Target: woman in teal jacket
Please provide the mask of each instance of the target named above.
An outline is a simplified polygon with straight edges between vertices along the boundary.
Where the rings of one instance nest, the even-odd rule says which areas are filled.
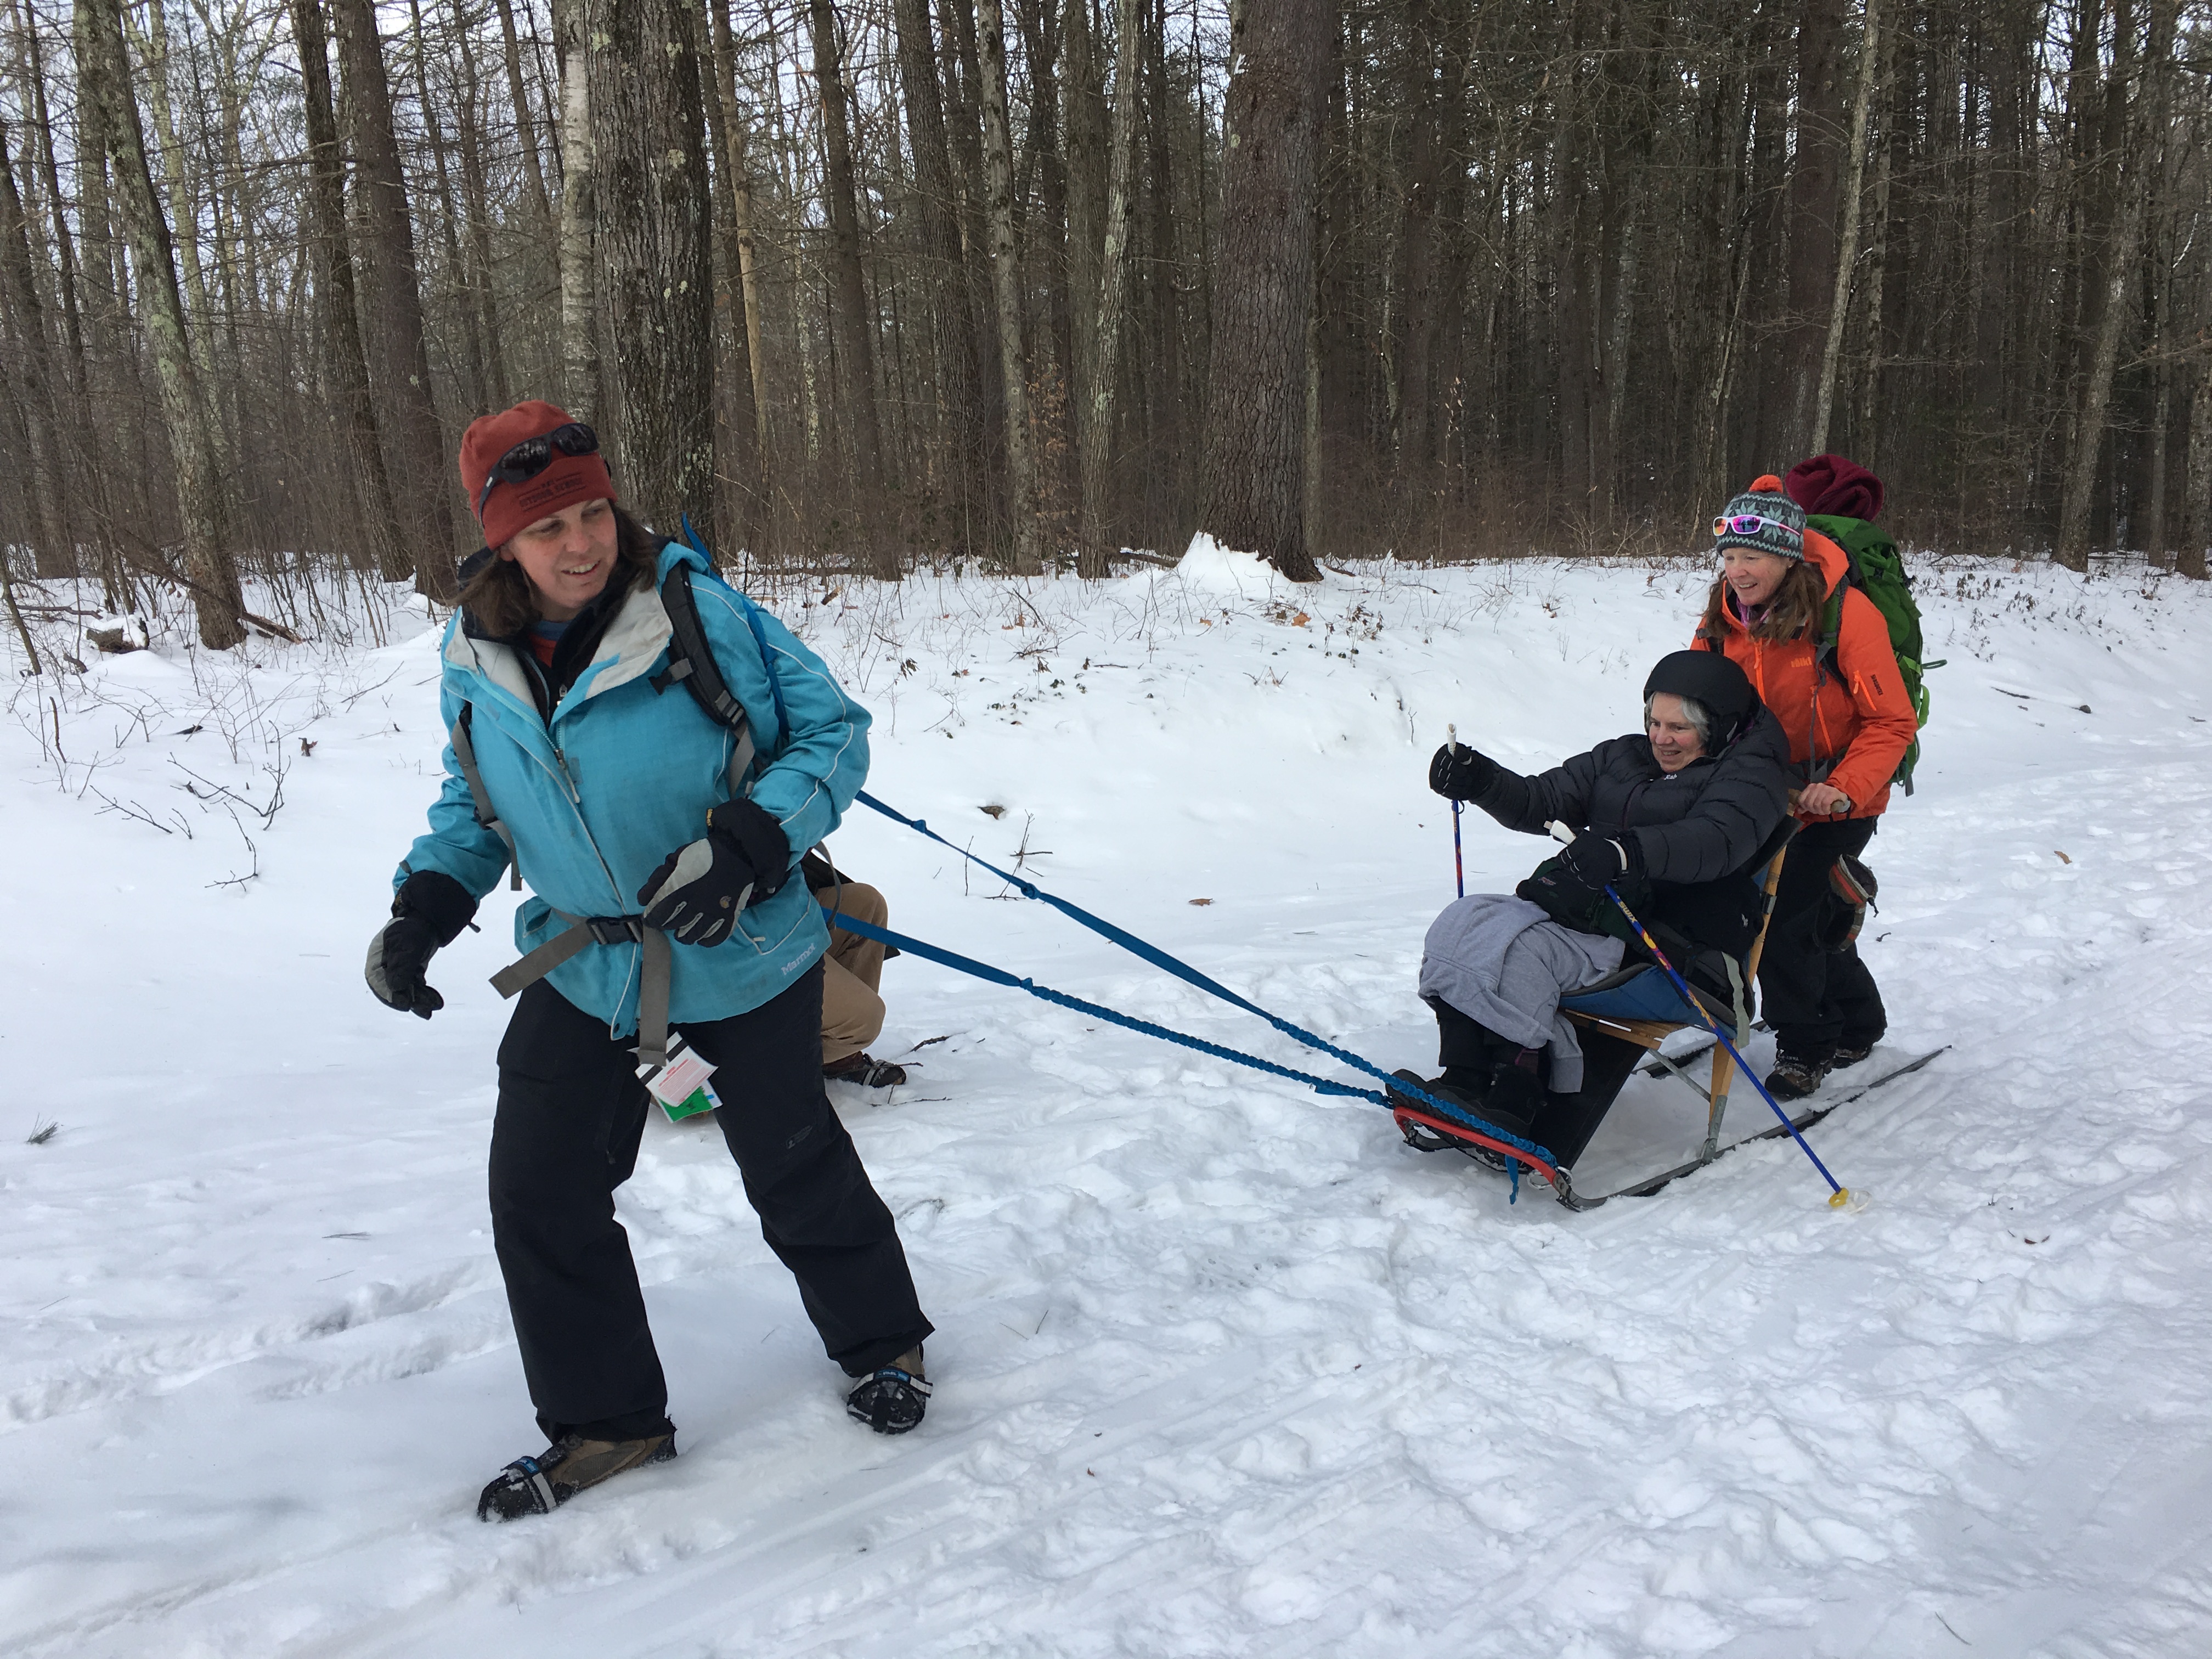
[[[831,832],[866,777],[869,720],[807,647],[719,580],[696,550],[659,541],[620,510],[594,434],[550,404],[530,402],[468,428],[459,467],[487,545],[464,566],[465,593],[444,639],[441,713],[452,732],[442,790],[396,877],[392,916],[370,945],[367,978],[380,1000],[426,1018],[443,1004],[424,970],[509,867],[533,890],[515,919],[523,959],[494,982],[520,1000],[499,1052],[500,1089],[489,1159],[494,1237],[546,1452],[511,1463],[483,1492],[478,1514],[489,1520],[544,1512],[612,1474],[675,1455],[665,1384],[613,1193],[632,1171],[649,1102],[640,1064],[665,1060],[671,1027],[713,1066],[720,1123],[771,1247],[790,1268],[830,1357],[861,1382],[848,1398],[851,1415],[886,1433],[919,1423],[927,1395],[920,1344],[929,1333],[893,1223],[822,1088],[819,1038],[824,919],[793,871],[801,854]],[[714,719],[671,677],[672,624],[660,588],[679,565],[688,577],[706,647],[744,719]]]

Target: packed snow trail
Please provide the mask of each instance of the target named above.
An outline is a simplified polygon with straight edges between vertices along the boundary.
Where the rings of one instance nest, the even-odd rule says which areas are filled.
[[[1755,1144],[1658,1195],[1573,1216],[1456,1158],[1404,1149],[1388,1117],[906,961],[890,965],[884,1041],[916,1079],[886,1098],[836,1097],[903,1231],[933,1319],[929,1419],[895,1442],[857,1429],[711,1126],[653,1124],[623,1202],[671,1379],[682,1455],[528,1523],[480,1526],[475,1491],[533,1439],[484,1215],[483,1164],[504,1007],[483,982],[510,954],[504,894],[431,969],[449,1006],[428,1025],[375,1005],[359,964],[437,775],[434,637],[417,615],[383,648],[252,647],[248,666],[162,644],[57,687],[25,682],[0,737],[0,824],[10,852],[0,1153],[0,1650],[27,1656],[1377,1655],[2198,1655],[2212,1638],[2212,1021],[2204,824],[2212,819],[2212,595],[2167,578],[1923,562],[1936,709],[1916,798],[1897,802],[1869,853],[1884,891],[1864,939],[1901,1049],[1954,1049],[1809,1132],[1825,1160],[1875,1206],[1845,1218],[1790,1145]],[[1452,892],[1449,812],[1423,786],[1446,722],[1505,763],[1533,769],[1634,725],[1643,672],[1686,636],[1704,582],[1697,566],[1367,567],[1302,590],[1219,556],[1102,586],[969,580],[763,591],[878,713],[871,791],[1386,1067],[1433,1061],[1433,1024],[1412,994],[1421,932]],[[842,865],[889,893],[894,927],[1129,1012],[1294,1065],[1298,1046],[987,881],[911,832],[860,812],[833,843]],[[1468,890],[1510,887],[1547,849],[1468,817]],[[1638,1078],[1620,1111],[1662,1110],[1680,1084]]]

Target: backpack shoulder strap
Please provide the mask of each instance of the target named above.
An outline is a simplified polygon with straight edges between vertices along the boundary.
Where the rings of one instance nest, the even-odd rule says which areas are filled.
[[[682,684],[703,712],[726,729],[739,730],[748,723],[742,703],[728,690],[700,620],[689,566],[678,562],[660,586],[659,595],[671,624],[668,667],[652,681],[657,692],[672,682]]]
[[[513,890],[521,890],[517,848],[513,832],[499,817],[490,799],[476,757],[472,739],[473,704],[465,702],[449,732],[449,742],[471,796],[474,814],[479,824],[497,835],[507,847],[510,865],[510,884]]]
[[[721,674],[699,617],[689,566],[679,562],[670,570],[659,592],[671,625],[668,668],[650,680],[656,692],[665,691],[669,682],[681,683],[707,716],[733,734],[735,742],[728,774],[732,793],[744,793],[757,750],[742,702],[732,693]]]

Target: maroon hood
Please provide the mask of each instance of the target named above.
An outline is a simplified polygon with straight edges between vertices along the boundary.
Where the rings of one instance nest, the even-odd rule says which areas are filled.
[[[1885,495],[1881,480],[1869,470],[1838,454],[1825,453],[1800,461],[1784,478],[1784,492],[1809,514],[1846,516],[1869,521],[1876,517]]]

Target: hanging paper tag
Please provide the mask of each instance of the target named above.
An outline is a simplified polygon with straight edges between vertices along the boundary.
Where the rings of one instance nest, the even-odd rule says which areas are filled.
[[[689,1045],[679,1033],[672,1033],[668,1045],[669,1062],[665,1067],[642,1063],[635,1069],[650,1094],[660,1103],[672,1122],[718,1109],[721,1103],[708,1080],[716,1068]]]

